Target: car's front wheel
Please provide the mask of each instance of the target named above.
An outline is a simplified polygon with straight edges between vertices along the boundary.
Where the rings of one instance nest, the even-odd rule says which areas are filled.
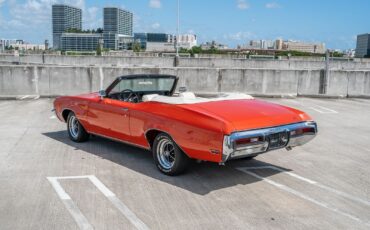
[[[177,145],[170,136],[164,133],[160,133],[162,134],[157,135],[154,141],[152,150],[153,152],[153,157],[157,167],[163,173],[167,175],[177,175],[185,171],[188,165],[190,160]]]
[[[89,136],[89,135],[81,124],[78,120],[76,116],[73,112],[70,112],[67,119],[67,128],[70,139],[75,142],[83,142],[88,140]]]

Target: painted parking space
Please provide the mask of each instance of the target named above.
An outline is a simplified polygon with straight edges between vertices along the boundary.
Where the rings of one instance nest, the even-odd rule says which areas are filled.
[[[295,107],[302,109],[306,111],[310,111],[315,113],[326,114],[336,114],[340,113],[338,111],[334,109],[330,105],[325,105],[317,103],[320,100],[316,100],[297,98],[299,99],[287,99],[273,100],[271,101],[276,101],[277,103],[281,103],[286,104],[290,106]]]
[[[277,171],[285,174],[289,176],[309,184],[325,190],[330,193],[337,195],[368,207],[370,207],[370,201],[363,199],[357,197],[347,193],[325,185],[315,181],[291,172],[285,170],[275,166],[259,166],[255,167],[242,167],[236,168],[239,170],[268,184],[293,195],[326,209],[336,213],[340,216],[348,218],[361,224],[370,227],[370,222],[366,219],[362,219],[344,210],[339,209],[332,204],[320,200],[308,195],[306,191],[299,191],[293,188],[288,185],[277,182],[275,180],[259,175],[257,171],[264,170],[268,169]]]
[[[51,184],[60,199],[64,204],[66,208],[76,222],[80,229],[85,230],[95,229],[88,221],[87,219],[63,188],[59,182],[61,180],[69,180],[88,179],[121,213],[125,218],[127,218],[134,227],[139,230],[145,230],[149,229],[144,222],[137,217],[123,202],[118,199],[116,195],[103,184],[96,176],[92,175],[88,175],[84,176],[76,176],[54,177],[46,177]]]

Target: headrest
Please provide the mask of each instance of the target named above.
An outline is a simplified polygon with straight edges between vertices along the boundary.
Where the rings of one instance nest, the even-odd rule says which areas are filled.
[[[188,99],[196,99],[196,97],[194,93],[192,92],[181,92],[180,94],[179,92],[179,97],[185,98]]]
[[[147,94],[149,95],[144,95],[142,98],[142,100],[143,102],[150,101],[156,97],[160,95],[156,94]]]

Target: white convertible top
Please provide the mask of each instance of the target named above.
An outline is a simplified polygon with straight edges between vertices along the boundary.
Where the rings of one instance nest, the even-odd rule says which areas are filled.
[[[164,96],[156,94],[154,94],[144,95],[142,99],[143,102],[152,101],[165,103],[170,104],[191,104],[209,102],[218,101],[231,100],[246,99],[250,100],[251,99],[255,99],[251,96],[243,93],[222,93],[217,95],[213,97],[199,97],[195,96],[195,94],[191,92],[182,92],[184,93],[179,93],[178,96]]]

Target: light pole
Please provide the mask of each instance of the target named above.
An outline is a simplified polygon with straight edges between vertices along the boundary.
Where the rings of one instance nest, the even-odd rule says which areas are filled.
[[[179,29],[180,23],[179,21],[180,17],[179,13],[180,15],[180,9],[179,0],[177,0],[177,28],[176,43],[176,57],[179,57]]]

